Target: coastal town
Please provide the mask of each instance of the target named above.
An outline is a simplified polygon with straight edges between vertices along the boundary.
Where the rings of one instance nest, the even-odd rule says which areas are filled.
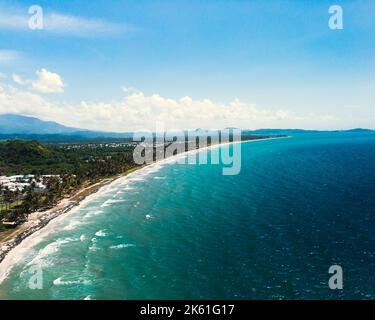
[[[0,234],[10,228],[25,222],[29,214],[36,211],[47,210],[57,205],[62,199],[71,197],[80,190],[101,181],[106,178],[120,174],[136,166],[133,161],[132,153],[135,144],[131,141],[122,141],[104,142],[87,141],[83,143],[66,143],[46,144],[34,141],[16,140],[0,141]]]
[[[60,179],[59,175],[45,175],[37,176],[30,174],[26,175],[0,176],[0,215],[4,211],[9,210],[12,205],[20,204],[27,194],[27,190],[31,188],[37,193],[43,192],[46,188],[46,184],[48,179],[52,177],[57,177],[55,178]],[[13,226],[18,223],[15,221],[8,221],[4,216],[1,221],[4,226]]]

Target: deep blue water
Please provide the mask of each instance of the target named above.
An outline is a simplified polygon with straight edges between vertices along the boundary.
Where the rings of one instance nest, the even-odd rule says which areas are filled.
[[[192,165],[170,164],[135,174],[130,179],[117,182],[105,193],[99,195],[53,225],[53,233],[46,230],[38,237],[31,239],[20,260],[0,287],[0,298],[97,299],[297,299],[375,298],[375,135],[371,133],[300,134],[292,138],[242,143],[242,168],[239,175],[223,176],[221,165]],[[331,290],[328,286],[328,269],[335,263],[343,268],[344,290]],[[40,265],[43,272],[43,290],[31,290],[28,285],[30,277],[29,270],[32,265]]]

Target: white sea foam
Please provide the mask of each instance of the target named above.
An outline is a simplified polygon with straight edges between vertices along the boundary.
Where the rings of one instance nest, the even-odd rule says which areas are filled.
[[[29,266],[34,265],[38,265],[42,267],[47,267],[51,265],[51,261],[48,257],[53,254],[58,252],[60,247],[65,244],[79,240],[76,238],[65,238],[63,239],[59,239],[49,244],[42,249],[37,252],[36,256],[26,265]]]
[[[91,239],[91,241],[92,245],[89,247],[89,251],[96,251],[102,249],[97,246],[97,240],[98,242],[97,237],[96,239],[95,237]]]
[[[105,207],[110,206],[110,203],[108,203],[108,200],[106,201],[102,204],[101,205],[100,207],[104,208]]]
[[[145,180],[145,178],[141,176],[139,177],[129,179],[130,182],[134,182],[143,181]]]
[[[86,218],[90,218],[94,216],[98,215],[104,212],[103,210],[94,210],[89,212],[84,216],[85,220]]]
[[[78,220],[75,220],[71,221],[68,225],[63,228],[63,230],[67,230],[68,231],[76,229],[76,227],[82,224],[82,222]]]
[[[108,200],[108,203],[112,204],[115,203],[125,202],[127,200],[121,199],[112,199]]]
[[[62,281],[63,277],[59,277],[53,281],[53,283],[55,286],[68,285],[73,285],[80,284],[87,285],[91,283],[91,281],[89,280],[84,279],[72,280],[63,280]]]
[[[104,230],[100,230],[95,233],[95,236],[99,237],[103,237],[107,236],[107,233],[105,232],[105,228]]]
[[[124,202],[127,200],[119,199],[109,199],[105,201],[101,206],[102,207],[107,207],[115,203]]]
[[[138,188],[127,186],[124,188],[122,189],[124,190],[135,190]]]
[[[94,252],[102,249],[100,248],[95,244],[89,247],[89,251]]]
[[[137,245],[131,244],[120,244],[118,245],[111,246],[108,248],[113,249],[120,249],[130,247],[134,247]]]

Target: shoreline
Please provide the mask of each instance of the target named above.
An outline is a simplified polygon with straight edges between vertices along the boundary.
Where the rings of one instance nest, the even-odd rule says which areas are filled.
[[[58,224],[60,220],[73,213],[86,203],[90,201],[93,197],[101,194],[114,183],[130,177],[134,174],[139,174],[142,170],[151,168],[162,164],[177,163],[180,158],[188,157],[199,152],[205,151],[231,144],[245,143],[275,139],[286,138],[288,137],[275,137],[269,138],[229,142],[221,144],[217,144],[187,151],[146,165],[132,168],[125,172],[111,177],[104,178],[100,181],[91,185],[81,188],[77,193],[70,197],[62,200],[54,207],[48,210],[42,211],[37,211],[30,214],[26,222],[25,222],[8,235],[6,235],[0,245],[0,284],[5,280],[12,268],[20,259],[17,259],[17,249],[22,252],[27,251],[27,247],[23,246],[25,239],[38,238],[38,235],[48,227],[52,229],[54,224]],[[31,243],[30,247],[34,246]]]
[[[86,198],[95,193],[105,186],[129,173],[125,173],[118,176],[109,177],[105,178],[98,182],[81,188],[73,195],[68,198],[65,198],[59,201],[57,205],[50,209],[42,211],[37,211],[30,214],[25,222],[15,228],[5,235],[3,235],[3,238],[0,243],[0,265],[8,253],[25,239],[29,236],[46,226],[49,222],[57,217],[69,212],[70,211],[81,204]]]

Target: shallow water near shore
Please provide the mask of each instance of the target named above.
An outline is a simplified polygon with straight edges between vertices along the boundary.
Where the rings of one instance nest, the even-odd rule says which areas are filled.
[[[370,133],[301,134],[289,139],[268,140],[242,144],[242,169],[240,175],[224,176],[220,165],[187,165],[166,163],[139,170],[126,179],[120,179],[70,213],[54,222],[53,227],[30,239],[26,250],[20,253],[20,259],[0,286],[0,299],[224,299],[228,298],[267,299],[375,298],[375,135]],[[328,268],[335,263],[341,265],[344,272],[344,290],[330,290],[328,286]],[[41,266],[43,277],[43,289],[29,289],[32,266]],[[206,152],[210,154],[231,146],[223,146]]]

